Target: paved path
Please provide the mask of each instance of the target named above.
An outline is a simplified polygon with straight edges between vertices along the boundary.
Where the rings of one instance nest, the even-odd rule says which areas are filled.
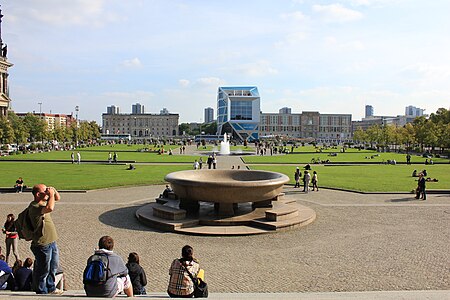
[[[291,187],[285,187],[286,196],[314,209],[318,216],[315,222],[303,228],[274,234],[234,237],[208,237],[181,235],[156,231],[143,226],[135,219],[134,214],[139,206],[152,200],[163,190],[163,186],[146,186],[140,187],[100,190],[81,194],[67,193],[62,195],[62,201],[57,204],[53,217],[60,238],[58,242],[61,252],[61,262],[67,276],[68,288],[72,290],[82,290],[81,276],[87,258],[96,246],[100,235],[111,235],[116,241],[115,251],[125,259],[132,250],[140,254],[142,264],[148,275],[150,292],[164,292],[167,284],[169,267],[172,260],[180,255],[180,248],[186,244],[193,246],[203,268],[212,293],[294,293],[293,299],[300,295],[295,293],[426,290],[450,290],[450,195],[429,195],[427,202],[412,199],[410,195],[367,195],[325,190],[305,194]],[[31,200],[31,194],[0,194],[0,211],[5,218],[8,213],[18,214]],[[20,240],[19,247],[21,258],[32,257],[28,243]],[[225,166],[227,158],[219,157],[219,165]],[[432,297],[406,298],[395,299],[438,299]],[[4,239],[0,243],[4,250]],[[237,295],[236,299],[245,299]],[[252,299],[260,299],[258,295]]]

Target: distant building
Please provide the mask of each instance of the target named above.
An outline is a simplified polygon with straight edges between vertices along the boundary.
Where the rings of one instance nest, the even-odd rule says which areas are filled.
[[[260,97],[257,87],[252,86],[250,87],[219,87],[217,97],[217,125],[218,129],[217,134],[222,135],[225,133],[230,134],[234,139],[252,141],[259,139],[260,107]]]
[[[214,121],[214,109],[210,107],[204,109],[204,122],[206,123],[210,123]]]
[[[405,109],[405,116],[410,117],[416,117],[423,116],[424,114],[425,109],[423,109],[413,106],[407,106]]]
[[[73,115],[61,114],[39,113],[33,112],[32,114],[35,116],[41,117],[42,120],[44,120],[47,126],[47,131],[52,131],[58,123],[60,127],[70,127],[72,123],[76,123],[77,122]],[[23,118],[29,113],[16,113],[17,117]]]
[[[102,114],[102,135],[130,135],[132,139],[142,140],[154,138],[173,137],[178,136],[179,114],[175,114],[169,113],[167,109],[164,108],[160,114],[143,113],[141,114],[123,113],[119,114],[113,113],[106,113]]]
[[[137,103],[132,105],[132,114],[143,114],[145,113],[144,109],[144,105],[139,104],[141,103]]]
[[[301,113],[292,114],[290,109],[281,108],[278,113],[261,113],[260,132],[260,137],[279,136],[306,139],[313,139],[319,142],[335,143],[350,141],[352,134],[352,114],[320,114],[319,112],[305,111]]]
[[[107,108],[107,114],[119,114],[120,112],[120,110],[118,106],[112,105],[108,107]]]
[[[284,107],[279,110],[279,114],[291,114],[291,109],[292,108]]]
[[[374,109],[372,105],[366,105],[365,108],[365,118],[368,118],[374,116]]]

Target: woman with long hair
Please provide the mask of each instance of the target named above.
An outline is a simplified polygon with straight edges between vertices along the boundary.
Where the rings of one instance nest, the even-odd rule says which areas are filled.
[[[6,238],[5,242],[6,246],[6,261],[8,264],[10,254],[11,252],[11,248],[12,248],[14,256],[15,256],[15,260],[19,260],[18,247],[18,236],[14,222],[15,218],[13,214],[8,214],[7,217],[6,221],[2,229],[3,233],[6,234]]]
[[[200,267],[198,262],[193,256],[193,247],[187,245],[182,248],[182,257],[179,259],[175,259],[172,263],[169,272],[170,278],[168,288],[168,293],[170,297],[177,298],[192,298],[194,295],[194,283],[191,278],[191,276],[194,278],[201,278],[203,281],[203,272],[200,272]],[[191,275],[190,277],[189,272]]]

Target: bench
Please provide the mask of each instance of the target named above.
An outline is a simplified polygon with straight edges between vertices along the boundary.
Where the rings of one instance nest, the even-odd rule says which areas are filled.
[[[153,216],[158,217],[163,219],[174,220],[181,220],[185,218],[186,218],[186,210],[168,206],[160,204],[156,204],[153,208]]]

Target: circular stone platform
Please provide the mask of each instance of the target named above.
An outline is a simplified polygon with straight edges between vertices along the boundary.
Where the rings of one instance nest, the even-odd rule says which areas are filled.
[[[190,214],[183,210],[178,208],[178,201],[158,198],[156,202],[145,205],[137,210],[136,216],[140,222],[148,226],[165,231],[188,234],[201,235],[251,235],[256,234],[271,233],[287,229],[291,229],[306,225],[314,221],[316,217],[315,211],[309,208],[299,204],[294,200],[287,199],[280,194],[277,201],[272,201],[272,208],[253,208],[251,203],[239,204],[235,212],[235,216],[225,217],[218,217],[213,203],[201,203],[200,210],[197,214]]]

